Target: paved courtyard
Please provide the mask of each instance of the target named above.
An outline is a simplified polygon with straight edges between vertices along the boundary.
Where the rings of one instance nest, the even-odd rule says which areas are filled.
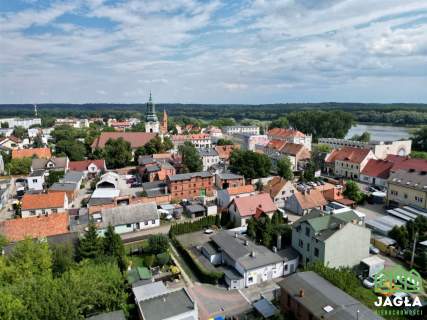
[[[251,309],[251,306],[247,300],[242,296],[238,290],[229,290],[217,287],[207,284],[195,284],[193,287],[189,288],[190,293],[197,303],[199,310],[199,318],[202,320],[206,320],[212,317],[220,315],[225,316],[229,316],[242,313]]]
[[[356,210],[361,212],[365,214],[366,216],[366,220],[370,220],[374,219],[387,215],[385,211],[384,205],[378,204],[370,204],[366,203],[363,205],[361,205],[356,208]]]

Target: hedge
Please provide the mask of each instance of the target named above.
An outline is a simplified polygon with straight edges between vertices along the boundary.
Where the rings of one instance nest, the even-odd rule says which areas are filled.
[[[212,216],[207,216],[191,222],[188,222],[173,224],[170,229],[169,234],[170,237],[173,238],[173,236],[199,231],[204,229],[213,225],[217,225],[218,226],[220,222],[220,217],[219,215],[216,215]]]
[[[188,265],[196,275],[201,281],[213,284],[217,284],[220,279],[224,276],[223,272],[219,272],[207,270],[188,249],[184,248],[180,242],[173,236],[172,241],[182,257]]]

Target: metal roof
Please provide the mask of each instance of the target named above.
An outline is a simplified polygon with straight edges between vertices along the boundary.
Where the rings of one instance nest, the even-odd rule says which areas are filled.
[[[152,298],[161,295],[165,294],[169,291],[162,281],[156,281],[158,282],[154,282],[139,286],[132,289],[136,301],[138,302]]]
[[[192,178],[196,177],[207,178],[212,177],[212,175],[211,173],[206,171],[201,171],[203,172],[198,172],[188,173],[178,174],[171,176],[169,176],[169,180],[172,181],[190,180]]]
[[[273,316],[279,312],[278,310],[271,302],[264,298],[263,298],[253,303],[253,307],[265,318],[269,318]]]
[[[123,206],[119,206],[112,208],[102,209],[102,221],[101,225],[105,228],[110,224],[114,226],[122,225],[159,219],[159,214],[157,209],[157,205],[153,202],[148,203],[144,203],[134,204]]]
[[[63,178],[63,182],[70,183],[75,183],[79,182],[83,179],[84,175],[84,173],[79,171],[68,171],[64,176]]]

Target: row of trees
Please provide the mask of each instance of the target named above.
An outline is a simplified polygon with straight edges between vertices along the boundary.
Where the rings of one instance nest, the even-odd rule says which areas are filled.
[[[0,257],[0,318],[5,320],[20,319],[51,320],[58,319],[83,319],[94,314],[122,309],[127,310],[127,296],[124,279],[119,267],[118,261],[115,257],[116,253],[121,251],[122,245],[114,232],[107,231],[106,237],[102,240],[95,235],[91,227],[88,232],[80,242],[76,256],[72,245],[49,245],[45,242],[39,242],[28,239],[17,243],[10,255]]]
[[[242,175],[247,179],[252,179],[265,177],[269,175],[272,165],[271,161],[268,156],[264,154],[260,154],[249,150],[241,150],[237,149],[232,152],[230,159],[230,164],[229,169],[234,173]]]
[[[220,224],[220,218],[219,214],[214,216],[207,216],[194,221],[181,223],[173,224],[170,229],[169,234],[170,237],[173,238],[178,235],[199,231],[212,226],[214,225],[219,226]]]

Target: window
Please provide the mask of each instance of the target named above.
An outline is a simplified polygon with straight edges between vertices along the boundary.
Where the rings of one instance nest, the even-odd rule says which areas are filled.
[[[415,196],[415,201],[420,202],[420,203],[423,202],[423,198],[421,197]]]
[[[144,221],[144,225],[148,225],[148,221]]]
[[[306,248],[307,252],[311,251],[310,250],[310,243],[307,243]]]
[[[127,229],[128,228],[131,228],[131,224],[126,224]]]
[[[391,195],[396,196],[398,195],[398,192],[394,190],[390,190]]]
[[[284,266],[284,271],[288,271],[288,266],[286,263]]]
[[[30,215],[35,215],[36,213],[36,211],[34,210],[30,210]]]
[[[299,247],[302,248],[303,248],[304,243],[303,242],[300,238],[299,243]]]
[[[32,181],[33,183],[37,183],[39,181],[37,179],[33,179]]]
[[[156,222],[156,220],[152,220],[152,224],[155,224]]]
[[[408,196],[405,192],[404,197],[406,200],[408,197]]]
[[[51,213],[56,213],[59,211],[55,208],[54,207],[51,211],[53,212]]]
[[[249,277],[248,280],[249,283],[253,282],[253,277]]]
[[[297,232],[300,232],[301,230],[301,226],[297,226],[296,229]]]
[[[310,228],[307,226],[305,229],[305,234],[308,238],[310,235]]]
[[[317,257],[319,257],[319,250],[320,249],[316,248],[314,250],[314,255]]]

